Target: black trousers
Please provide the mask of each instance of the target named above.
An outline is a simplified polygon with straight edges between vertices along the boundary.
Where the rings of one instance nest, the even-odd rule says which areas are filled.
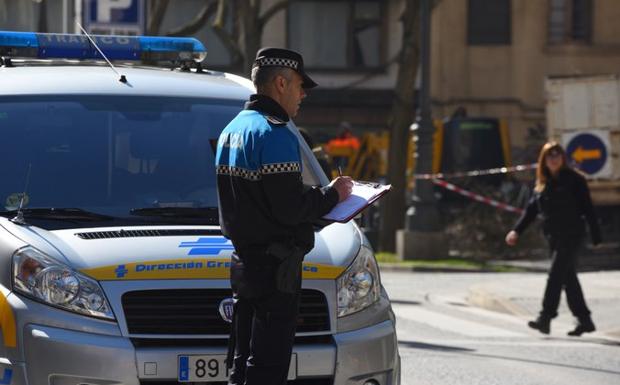
[[[256,268],[245,266],[233,257],[233,263],[231,279],[236,302],[235,307],[234,325],[235,337],[235,353],[229,383],[236,385],[286,385],[296,330],[300,294],[300,290],[294,294],[283,293],[275,289],[275,283],[272,285],[275,274],[272,268],[268,266],[261,266]]]
[[[576,263],[577,255],[583,243],[583,236],[575,236],[571,237],[567,236],[556,237],[548,237],[549,240],[552,262],[551,268],[549,273],[543,300],[541,315],[548,318],[553,318],[558,315],[557,311],[559,306],[562,289],[565,290],[568,306],[574,316],[580,319],[586,318],[590,316],[590,311],[586,304],[581,286],[577,276],[576,267]]]

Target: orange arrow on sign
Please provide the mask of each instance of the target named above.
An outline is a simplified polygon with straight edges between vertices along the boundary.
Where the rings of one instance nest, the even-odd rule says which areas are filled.
[[[599,159],[603,156],[600,149],[585,150],[581,145],[572,153],[572,158],[578,163],[582,163],[583,161],[590,160]]]

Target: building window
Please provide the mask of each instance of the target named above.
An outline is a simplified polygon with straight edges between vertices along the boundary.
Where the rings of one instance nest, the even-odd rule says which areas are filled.
[[[380,67],[383,61],[382,48],[384,32],[383,21],[383,1],[377,0],[366,0],[362,1],[348,0],[305,0],[292,3],[289,8],[288,19],[288,35],[289,47],[303,54],[306,67],[314,69],[371,69]]]
[[[468,44],[473,45],[507,45],[511,44],[511,0],[469,0],[468,5]]]
[[[592,19],[592,0],[550,0],[550,5],[548,29],[548,39],[550,44],[558,44],[574,42],[580,42],[587,43],[591,41]]]

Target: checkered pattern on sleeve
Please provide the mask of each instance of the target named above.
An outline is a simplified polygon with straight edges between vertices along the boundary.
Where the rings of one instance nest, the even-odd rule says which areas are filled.
[[[267,174],[288,173],[295,172],[301,172],[301,168],[299,162],[289,162],[285,163],[275,163],[262,165],[260,168],[260,173],[264,175]]]
[[[256,62],[259,66],[277,66],[288,67],[297,70],[299,63],[298,61],[292,59],[278,58],[273,58],[270,57],[266,58],[257,59]]]
[[[257,171],[250,170],[238,167],[223,165],[217,165],[217,174],[220,175],[234,176],[239,177],[253,181],[257,181],[261,179],[261,172]]]

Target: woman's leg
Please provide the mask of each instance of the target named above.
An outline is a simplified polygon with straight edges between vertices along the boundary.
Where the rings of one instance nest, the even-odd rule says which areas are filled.
[[[571,242],[559,239],[552,239],[550,242],[552,262],[548,277],[543,299],[542,306],[541,317],[548,319],[556,318],[560,301],[562,289],[564,285],[566,276],[570,265],[570,254],[569,250]]]
[[[575,267],[574,266],[567,272],[565,284],[565,289],[568,305],[573,315],[579,319],[586,319],[590,317],[590,311],[587,306],[585,300]]]
[[[550,325],[551,319],[557,316],[557,311],[560,301],[561,293],[564,282],[566,267],[562,254],[559,248],[561,244],[555,239],[549,238],[550,254],[552,261],[551,267],[548,275],[546,287],[544,293],[542,304],[542,309],[537,319],[528,322],[528,326],[539,331],[544,334],[550,334]]]
[[[577,275],[576,266],[576,256],[579,248],[576,246],[573,258],[573,262],[570,266],[566,274],[565,285],[565,289],[568,306],[572,313],[578,320],[576,328],[567,334],[571,336],[579,336],[586,332],[591,332],[595,331],[595,326],[590,316],[590,311],[587,306],[581,286]]]

